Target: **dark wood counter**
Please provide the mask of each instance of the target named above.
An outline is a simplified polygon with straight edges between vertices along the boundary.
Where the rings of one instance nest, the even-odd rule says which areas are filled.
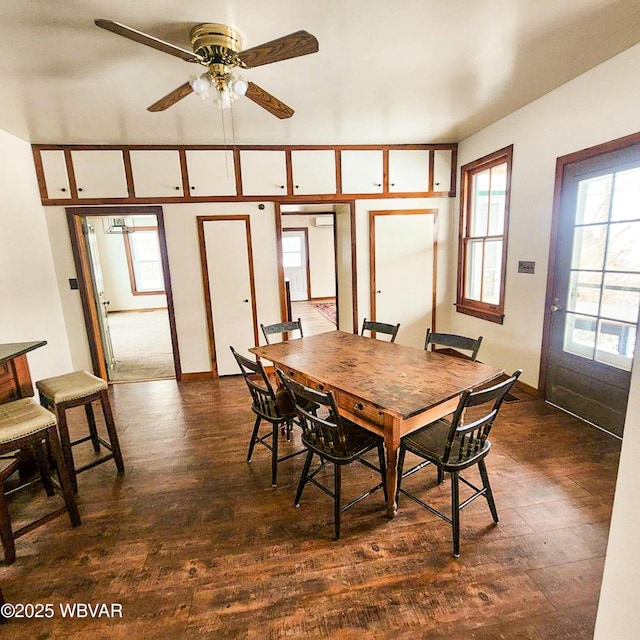
[[[7,402],[34,395],[33,387],[26,355],[30,351],[46,345],[47,341],[32,341],[16,343],[0,343],[0,403]]]

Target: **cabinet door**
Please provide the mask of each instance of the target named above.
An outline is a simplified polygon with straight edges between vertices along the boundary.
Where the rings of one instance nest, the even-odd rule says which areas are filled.
[[[293,195],[310,194],[336,194],[335,150],[294,150],[291,154],[293,182]]]
[[[388,192],[393,193],[408,192],[423,193],[429,191],[429,150],[389,150],[389,181]]]
[[[434,153],[434,177],[433,192],[449,192],[451,188],[451,168],[452,152],[449,150],[436,150]]]
[[[135,197],[174,197],[183,195],[182,182],[179,154],[178,150],[132,150],[130,153]]]
[[[71,155],[79,198],[125,198],[129,196],[126,181],[122,150],[73,150]]]
[[[42,164],[47,197],[51,199],[62,198],[70,198],[70,192],[64,150],[42,150],[40,154]]]
[[[241,150],[240,155],[242,178],[243,195],[286,195],[286,160],[284,151],[270,150]]]
[[[342,150],[341,156],[342,193],[382,193],[383,187],[383,155],[382,150]]]
[[[186,150],[187,171],[189,180],[190,192],[192,196],[236,196],[235,170],[233,152],[221,150]]]

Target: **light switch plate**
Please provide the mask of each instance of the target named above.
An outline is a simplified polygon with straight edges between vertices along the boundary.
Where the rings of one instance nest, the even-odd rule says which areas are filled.
[[[535,261],[518,261],[518,273],[534,274],[535,270]]]

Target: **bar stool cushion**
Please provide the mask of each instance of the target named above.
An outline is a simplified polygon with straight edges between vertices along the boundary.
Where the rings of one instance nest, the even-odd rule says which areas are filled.
[[[56,424],[56,418],[54,414],[27,398],[0,405],[0,443],[5,443],[22,438]]]
[[[107,382],[100,378],[86,371],[79,371],[41,380],[36,383],[39,393],[56,404],[82,398],[91,395],[108,388]]]

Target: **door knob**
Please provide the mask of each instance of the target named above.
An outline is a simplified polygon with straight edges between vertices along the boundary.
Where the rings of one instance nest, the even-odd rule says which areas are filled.
[[[565,308],[561,305],[557,304],[552,304],[550,308],[552,312],[556,313],[555,312],[561,311]]]

